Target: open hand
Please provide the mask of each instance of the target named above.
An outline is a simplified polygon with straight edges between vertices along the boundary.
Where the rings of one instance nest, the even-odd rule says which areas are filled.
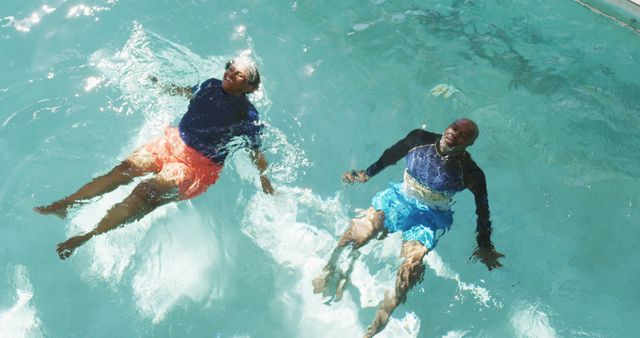
[[[469,261],[475,261],[479,260],[490,270],[502,267],[502,265],[498,259],[506,256],[496,251],[492,245],[484,248],[477,247],[472,254]]]
[[[362,183],[367,182],[369,178],[365,171],[361,170],[360,171],[352,170],[353,171],[345,172],[342,177],[343,182],[352,184],[358,182]]]

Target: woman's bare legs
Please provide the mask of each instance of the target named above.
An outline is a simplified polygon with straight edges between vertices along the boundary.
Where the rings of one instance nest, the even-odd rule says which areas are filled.
[[[61,218],[65,218],[69,209],[81,201],[90,199],[112,191],[118,187],[129,183],[135,178],[155,170],[155,164],[150,160],[140,156],[138,151],[115,167],[108,173],[102,176],[95,178],[90,182],[81,187],[78,191],[62,199],[45,206],[37,207],[33,209],[40,214],[52,214]]]
[[[177,185],[173,182],[159,175],[138,184],[134,189],[130,195],[121,202],[114,205],[107,213],[98,224],[92,232],[71,237],[66,241],[58,244],[56,250],[60,258],[64,260],[73,254],[74,249],[83,244],[94,236],[107,232],[127,223],[140,219],[150,212],[162,205],[180,199],[177,189]]]

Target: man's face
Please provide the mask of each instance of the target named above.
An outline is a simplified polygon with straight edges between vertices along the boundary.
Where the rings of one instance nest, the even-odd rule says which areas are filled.
[[[244,69],[233,64],[232,64],[224,71],[223,81],[222,85],[225,92],[234,94],[241,93],[248,93],[253,91],[255,89],[247,83],[247,75]]]
[[[460,151],[473,144],[477,135],[477,130],[475,126],[471,121],[465,120],[457,120],[451,124],[446,128],[440,141],[440,147],[442,151],[446,153],[451,152]]]

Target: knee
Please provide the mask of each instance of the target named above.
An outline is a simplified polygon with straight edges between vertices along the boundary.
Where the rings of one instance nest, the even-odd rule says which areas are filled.
[[[126,159],[112,169],[112,173],[114,173],[126,180],[130,180],[143,174],[143,170],[141,170],[132,160]]]
[[[367,240],[367,237],[363,238],[363,236],[360,236],[356,234],[350,229],[339,239],[338,244],[339,247],[345,247],[349,245],[352,245],[353,249],[357,249],[361,247],[366,244]]]
[[[120,163],[116,168],[119,172],[125,175],[133,177],[137,177],[149,172],[153,172],[159,170],[156,164],[154,159],[138,152],[135,152]]]
[[[352,241],[352,240],[348,235],[348,233],[346,233],[339,239],[338,244],[339,247],[344,247],[351,243]]]
[[[366,234],[364,234],[359,223],[359,219],[352,219],[349,227],[347,230],[338,241],[338,247],[344,247],[350,244],[353,244],[354,248],[361,247],[366,240]]]
[[[379,230],[381,230],[382,229],[384,225],[385,217],[384,211],[380,210],[374,210],[373,212],[373,216],[371,220],[373,227]]]
[[[172,191],[166,187],[161,187],[151,181],[142,182],[133,190],[132,195],[136,197],[134,199],[147,206],[157,206],[165,203],[173,198]]]
[[[425,255],[427,254],[428,250],[420,241],[415,240],[411,240],[404,243],[402,247],[401,256],[405,258],[405,260],[413,260],[421,262]]]

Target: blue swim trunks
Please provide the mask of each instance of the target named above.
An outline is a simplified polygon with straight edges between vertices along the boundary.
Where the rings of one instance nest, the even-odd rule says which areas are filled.
[[[430,250],[436,247],[438,238],[450,228],[453,222],[453,213],[449,210],[443,210],[431,208],[412,196],[408,196],[404,191],[403,183],[392,183],[389,188],[376,194],[373,198],[371,204],[375,210],[381,210],[385,213],[384,226],[391,233],[399,231],[403,232],[404,241],[417,240]]]

